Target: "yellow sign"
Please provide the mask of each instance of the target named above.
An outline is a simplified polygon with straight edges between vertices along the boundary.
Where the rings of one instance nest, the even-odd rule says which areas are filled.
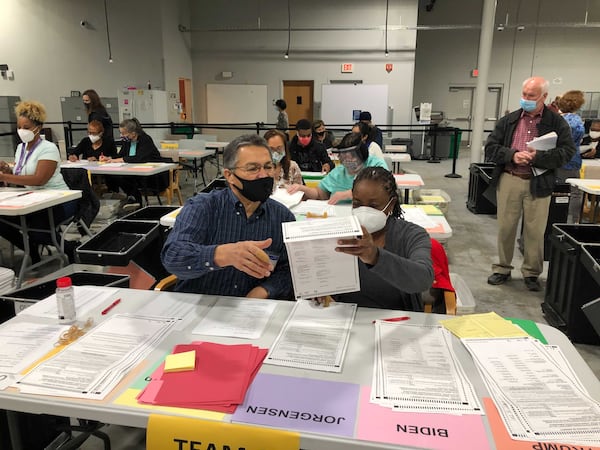
[[[151,415],[148,423],[146,441],[146,450],[285,450],[298,450],[300,446],[300,437],[298,433],[264,428],[253,426],[216,422],[180,417],[157,415]]]

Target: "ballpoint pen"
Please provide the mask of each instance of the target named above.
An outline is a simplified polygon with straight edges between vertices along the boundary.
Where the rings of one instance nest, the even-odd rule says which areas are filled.
[[[32,192],[34,191],[26,191],[28,192],[21,193],[16,196],[19,197],[24,196],[30,194],[34,193]]]
[[[401,316],[399,317],[388,318],[382,319],[378,319],[387,322],[396,322],[408,320],[411,318],[407,316]],[[372,323],[374,323],[376,322],[374,319]]]
[[[106,315],[109,312],[116,306],[121,302],[121,298],[117,299],[101,312],[102,315]]]

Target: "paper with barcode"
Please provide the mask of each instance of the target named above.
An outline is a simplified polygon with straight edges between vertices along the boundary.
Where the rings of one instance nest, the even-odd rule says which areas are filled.
[[[335,251],[339,239],[362,236],[362,230],[357,218],[353,216],[331,218],[282,223],[284,241],[287,250],[294,291],[296,299],[310,298],[342,293],[360,291],[360,284],[358,266],[358,257]]]
[[[264,362],[269,364],[330,372],[341,372],[349,340],[350,332],[357,308],[356,304],[332,302],[328,307],[316,306],[311,300],[302,300],[297,302],[281,330]]]

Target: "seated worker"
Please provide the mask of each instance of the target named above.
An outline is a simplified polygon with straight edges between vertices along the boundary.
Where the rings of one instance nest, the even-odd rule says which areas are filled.
[[[264,137],[272,153],[272,159],[276,166],[274,174],[274,188],[287,186],[296,183],[301,184],[303,183],[301,171],[296,162],[291,160],[288,148],[288,144],[284,132],[274,129],[266,132]]]
[[[369,155],[374,156],[383,160],[384,156],[383,152],[380,146],[373,140],[375,135],[375,129],[363,122],[358,122],[353,126],[352,131],[354,133],[359,133],[361,136],[363,141],[368,145]]]
[[[17,132],[22,142],[16,148],[14,170],[10,168],[6,162],[0,161],[0,183],[24,186],[29,189],[46,189],[69,190],[60,171],[60,163],[61,159],[59,150],[55,144],[39,137],[46,117],[46,112],[43,104],[33,101],[22,101],[16,105],[15,111],[17,118]],[[19,248],[24,249],[23,237],[19,229],[0,221],[0,236],[5,238]],[[50,243],[49,233],[30,232],[30,255],[33,265],[41,260],[36,243]],[[76,209],[78,200],[74,200],[52,208],[54,223],[59,223],[74,214]],[[27,215],[27,222],[29,226],[39,229],[50,229],[48,212],[44,210]],[[20,225],[20,217],[3,217],[4,221]]]
[[[365,123],[370,126],[373,130],[373,140],[378,144],[380,148],[383,148],[383,134],[381,130],[376,126],[372,123],[372,117],[370,111],[362,111],[359,115],[359,121]]]
[[[365,167],[356,177],[352,190],[352,213],[358,218],[364,235],[357,239],[340,239],[336,251],[357,256],[359,261],[360,291],[336,295],[334,299],[341,302],[356,303],[360,306],[411,311],[423,311],[421,293],[431,287],[434,279],[434,273],[431,256],[431,240],[427,232],[421,227],[403,219],[394,177],[392,173],[382,167]]]
[[[352,200],[352,187],[355,176],[363,167],[377,167],[388,168],[384,160],[369,155],[367,146],[363,141],[360,134],[356,133],[347,133],[337,146],[335,150],[339,155],[340,164],[323,178],[317,187],[311,187],[298,184],[294,184],[288,187],[288,192],[292,194],[298,191],[304,192],[304,199],[329,200],[329,204],[335,204],[343,200]]]
[[[321,172],[327,173],[335,167],[334,163],[328,156],[325,146],[313,138],[311,123],[306,119],[302,119],[297,122],[296,127],[297,133],[290,142],[289,148],[291,157],[298,165],[302,171]]]
[[[119,127],[122,142],[123,141],[119,154],[114,158],[110,156],[100,156],[99,162],[116,163],[122,162],[129,163],[136,163],[159,162],[165,161],[160,154],[151,137],[144,132],[139,121],[135,118],[122,120]],[[150,177],[128,176],[110,175],[106,176],[107,184],[116,188],[120,187],[128,197],[127,204],[140,206],[142,203],[142,194],[140,189],[151,187],[159,192],[165,189],[169,185],[168,173],[162,173]]]
[[[112,139],[106,140],[104,138],[104,128],[101,122],[97,120],[93,120],[87,125],[88,136],[82,139],[76,147],[68,151],[68,161],[77,161],[80,157],[89,161],[98,161],[102,155],[111,158],[117,158],[117,150],[114,142]]]
[[[198,195],[189,199],[178,216],[173,229],[169,235],[162,251],[161,257],[165,269],[179,278],[175,291],[242,297],[282,299],[291,299],[292,285],[288,260],[282,233],[282,223],[296,220],[287,207],[269,198],[272,191],[275,167],[266,140],[255,134],[237,137],[225,147],[223,155],[223,173],[229,188]],[[265,250],[280,257],[275,266],[263,259]]]
[[[595,158],[597,154],[597,146],[600,139],[600,119],[595,119],[588,122],[586,119],[586,124],[587,132],[584,136],[580,146],[581,157],[587,159]]]
[[[323,120],[317,120],[313,122],[312,127],[313,131],[313,135],[317,141],[323,144],[326,149],[332,148],[334,145],[335,137],[332,131],[327,130],[325,124]]]

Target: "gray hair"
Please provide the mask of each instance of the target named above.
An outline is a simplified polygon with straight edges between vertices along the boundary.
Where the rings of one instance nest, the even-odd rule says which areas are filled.
[[[264,147],[271,155],[271,151],[265,139],[257,134],[246,134],[233,139],[224,149],[223,154],[223,167],[230,170],[234,169],[236,167],[240,148],[247,146],[255,146]]]
[[[134,132],[139,135],[143,132],[142,126],[141,125],[137,118],[133,118],[131,119],[124,119],[119,125],[120,128],[124,128],[128,133],[132,133]]]

